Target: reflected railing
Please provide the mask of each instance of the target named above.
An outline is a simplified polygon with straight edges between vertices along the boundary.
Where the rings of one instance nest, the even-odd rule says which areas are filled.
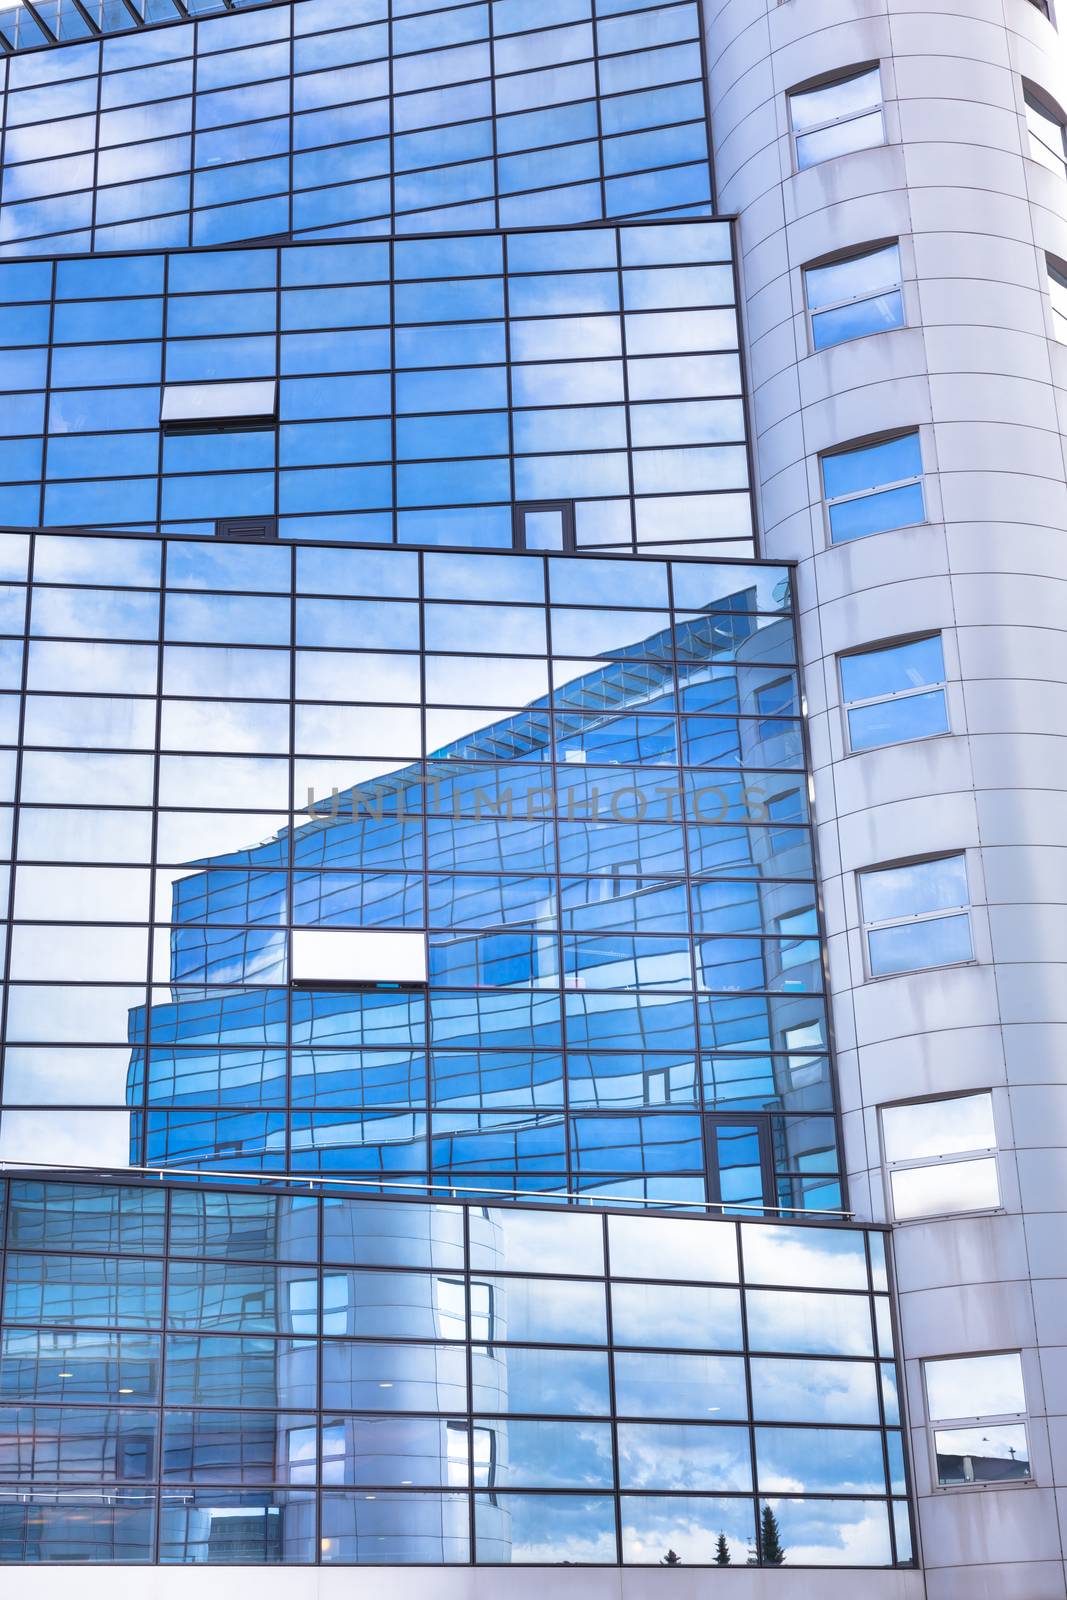
[[[172,23],[249,7],[285,2],[281,0],[18,0],[0,7],[0,53],[9,53],[92,38],[117,32],[134,32],[159,23]]]
[[[10,1173],[87,1174],[97,1181],[125,1181],[132,1176],[164,1182],[190,1178],[201,1184],[223,1183],[298,1190],[312,1193],[359,1189],[381,1197],[432,1199],[454,1202],[510,1201],[546,1205],[558,1203],[596,1208],[637,1208],[643,1211],[702,1212],[710,1217],[735,1218],[743,1215],[818,1224],[855,1221],[853,1210],[802,1208],[761,1203],[658,1199],[620,1195],[590,1194],[561,1190],[552,1192],[485,1187],[450,1182],[361,1179],[305,1174],[233,1172],[198,1168],[128,1166],[122,1167],[84,1166],[7,1158],[0,1160],[0,1175]]]

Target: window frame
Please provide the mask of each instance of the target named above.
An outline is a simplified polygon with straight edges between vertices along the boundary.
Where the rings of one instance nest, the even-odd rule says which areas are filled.
[[[998,1144],[941,1154],[893,1159],[889,1156],[884,1114],[911,1106],[946,1105],[954,1101],[987,1097],[996,1139],[995,1110],[992,1089],[977,1089],[947,1095],[929,1096],[921,1100],[884,1103],[878,1107],[878,1123],[888,1211],[894,1223],[899,1226],[961,1216],[996,1214],[1005,1211]],[[947,1211],[932,1211],[913,1216],[898,1216],[892,1177],[894,1172],[922,1169],[991,1160],[994,1166],[998,1199],[994,1205]]]
[[[819,453],[818,458],[820,493],[823,507],[827,547],[836,549],[884,533],[895,533],[908,528],[926,526],[930,520],[926,488],[926,473],[921,427],[914,426],[877,436],[834,446]],[[827,493],[824,466],[826,460],[876,448],[881,445],[912,437],[916,439],[919,451],[920,471],[908,477],[879,483],[865,489],[855,490],[832,497]],[[922,520],[896,524],[892,527],[843,539],[834,539],[831,512],[832,507],[915,485],[920,485],[923,508]]]
[[[1051,336],[1055,342],[1067,344],[1067,266],[1046,252],[1045,258],[1046,272],[1046,291],[1048,295],[1052,329]],[[1063,291],[1064,309],[1058,307],[1056,301],[1057,297],[1053,292],[1054,287]]]
[[[512,512],[513,547],[516,551],[544,555],[574,554],[576,549],[575,504],[573,500],[540,500],[536,501],[515,501]],[[559,549],[547,551],[536,547],[531,549],[526,542],[525,520],[528,513],[549,512],[560,512],[562,529],[562,543]]]
[[[976,1360],[995,1355],[1013,1355],[1017,1357],[1026,1402],[1026,1382],[1021,1349],[984,1351],[926,1359],[922,1361],[922,1388],[930,1460],[931,1488],[936,1493],[947,1494],[1026,1489],[1037,1484],[1033,1468],[1032,1443],[1028,1402],[1023,1411],[1012,1413],[982,1413],[961,1417],[935,1417],[930,1398],[928,1370],[943,1360]],[[968,1483],[941,1483],[938,1469],[936,1440],[938,1431],[965,1428],[990,1427],[1021,1424],[1027,1443],[1027,1463],[1029,1471],[1026,1477],[975,1481]]]
[[[1039,88],[1025,80],[1022,84],[1023,110],[1028,139],[1027,152],[1029,158],[1051,171],[1067,177],[1067,128],[1060,112],[1050,98]],[[1045,140],[1035,128],[1029,115],[1030,110],[1050,122],[1060,131],[1060,150],[1056,149]],[[1040,155],[1034,153],[1033,146],[1036,141],[1058,165],[1053,166]]]
[[[976,965],[978,960],[974,945],[973,903],[966,848],[875,864],[856,871],[856,889],[863,946],[864,980],[868,982],[890,981],[899,977]],[[863,903],[863,881],[865,877],[882,871],[923,865],[957,859],[963,860],[968,898],[966,904],[958,907],[945,907],[930,911],[868,921]],[[911,966],[884,973],[875,972],[871,959],[869,935],[873,932],[945,919],[962,913],[966,913],[970,935],[971,955],[963,960],[938,963],[926,966]]]
[[[799,141],[808,136],[876,113],[880,116],[882,136],[879,141],[840,154],[857,154],[861,150],[883,147],[889,142],[885,111],[885,88],[882,76],[882,61],[875,60],[857,68],[849,68],[801,85],[787,91],[789,127],[793,172],[799,174],[836,157],[828,156],[819,161],[803,163],[800,158]],[[879,99],[877,104],[858,111],[849,111],[835,117],[828,118],[801,129],[796,128],[793,116],[793,102],[815,91],[834,88],[873,73],[877,73],[879,81]]]
[[[816,259],[801,268],[805,312],[810,352],[815,354],[875,333],[894,331],[908,326],[907,306],[904,293],[899,237],[851,249],[846,254],[837,254],[828,259]],[[898,275],[897,280],[881,289],[870,290],[815,306],[811,305],[808,287],[809,273],[823,271],[881,254],[890,249],[897,251]],[[901,321],[892,327],[866,330],[822,345],[817,343],[815,332],[815,317],[885,296],[894,292],[899,295],[901,307]]]
[[[953,731],[948,692],[948,677],[944,657],[944,637],[941,629],[856,647],[837,654],[837,683],[841,709],[846,753],[851,756],[867,754],[874,751],[951,736]],[[941,645],[943,679],[939,682],[893,691],[889,693],[853,700],[847,698],[842,667],[843,662],[858,656],[872,655],[926,641],[937,638]],[[853,747],[849,712],[929,694],[938,690],[942,692],[948,726],[942,732],[917,735],[859,749]]]

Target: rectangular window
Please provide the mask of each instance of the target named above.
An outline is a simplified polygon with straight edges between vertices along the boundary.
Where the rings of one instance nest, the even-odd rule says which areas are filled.
[[[870,334],[902,327],[905,320],[902,294],[899,247],[896,243],[821,266],[809,267],[804,273],[806,303],[811,317],[813,347],[817,350]]]
[[[915,430],[877,443],[834,452],[821,457],[823,491],[828,510],[831,542],[836,544],[924,522],[926,517],[922,478],[922,460],[919,432]]]
[[[998,1208],[1000,1201],[992,1096],[989,1092],[881,1108],[882,1146],[888,1172],[894,1218],[898,1221]]]
[[[1067,170],[1067,133],[1057,114],[1029,88],[1024,88],[1024,102],[1029,144],[1029,155],[1035,160],[1061,175]]]
[[[314,928],[292,930],[292,972],[294,984],[302,988],[372,985],[404,987],[426,984],[427,978],[425,939],[421,933],[376,929],[350,930]]]
[[[936,859],[868,870],[858,874],[869,975],[878,977],[972,961],[973,957],[966,865],[963,853]]]
[[[1054,336],[1061,342],[1067,343],[1067,272],[1053,264],[1051,260],[1047,260],[1048,285],[1051,305]]]
[[[886,143],[879,70],[877,66],[789,95],[790,120],[794,139],[797,169],[802,170],[839,155]]]
[[[849,749],[854,753],[950,732],[946,698],[944,659],[940,634],[901,643],[839,656],[842,703],[846,711]]]
[[[1006,1353],[934,1360],[923,1362],[928,1412],[937,1482],[941,1488],[959,1488],[974,1484],[1024,1482],[1032,1479],[1026,1424],[1026,1406],[1020,1353]]]
[[[573,501],[521,502],[514,507],[514,545],[519,550],[560,552],[573,551],[575,544],[575,518]]]
[[[167,384],[163,391],[160,421],[165,432],[190,432],[272,425],[277,415],[277,382],[273,379],[247,382]]]

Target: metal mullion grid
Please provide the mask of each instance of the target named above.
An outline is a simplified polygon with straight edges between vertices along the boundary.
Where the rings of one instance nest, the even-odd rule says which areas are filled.
[[[283,267],[283,250],[279,247],[273,250],[275,278],[275,384],[277,420],[270,431],[274,441],[273,480],[273,504],[276,529],[280,526],[281,449],[280,430],[282,370],[283,293],[282,289]],[[294,545],[290,583],[291,596],[295,595],[296,578]],[[290,644],[291,651],[295,638],[295,601],[291,617]],[[291,703],[295,695],[295,684],[291,681]],[[292,190],[290,182],[290,212],[292,205]]]
[[[561,1032],[559,1053],[562,1073],[561,1095],[564,1147],[564,1168],[568,1190],[574,1192],[573,1178],[576,1171],[573,1128],[569,1091],[569,1065],[570,1047],[567,1035],[567,989],[564,966],[564,943],[560,841],[560,790],[555,746],[556,726],[555,673],[552,634],[553,595],[551,589],[551,569],[548,554],[542,556],[546,637],[546,673],[549,685],[548,704],[550,730],[553,740],[549,770],[553,796],[551,816],[540,820],[551,824],[554,859],[551,875],[556,905],[555,942],[559,976],[558,987]],[[510,361],[508,372],[509,398],[509,430],[511,426],[510,389]],[[539,1048],[531,1045],[531,1055]],[[531,1099],[535,1098],[531,1082]]]
[[[393,0],[388,0],[386,21],[387,37],[387,83],[389,171],[388,231],[389,237],[391,314],[391,352],[393,368],[394,433],[394,544],[397,538],[395,443],[395,313],[393,305],[395,281],[396,189],[396,161],[395,157],[396,119],[395,113]],[[295,8],[293,18],[293,32],[296,33]]]
[[[612,1453],[612,1487],[615,1515],[616,1565],[621,1567],[623,1563],[621,1502],[621,1481],[618,1440],[618,1411],[614,1362],[615,1350],[613,1323],[612,1282],[610,1251],[610,1233],[607,1212],[601,1212],[603,1262],[603,1284],[605,1303],[609,1406],[610,1410],[609,1425]]]
[[[199,24],[194,17],[187,19],[193,30],[191,57],[190,119],[189,193],[188,208],[187,246],[191,249],[193,245],[193,226],[197,165],[197,135],[199,130],[197,85],[199,68]]]
[[[59,259],[53,261],[50,274],[50,293],[48,331],[48,345],[46,353],[46,369],[44,381],[42,427],[41,478],[38,503],[38,526],[45,526],[44,509],[47,480],[47,453],[49,434],[52,391],[52,371],[55,343],[54,337],[56,308],[56,294]],[[29,586],[30,579],[28,574],[27,581]],[[21,727],[20,723],[20,745],[21,741]]]
[[[892,1358],[883,1358],[876,1343],[879,1405],[884,1413],[883,1364],[892,1366],[897,1392],[898,1422],[902,1451],[907,1513],[912,1544],[911,1566],[920,1568],[920,1527],[915,1511],[916,1488],[912,1468],[912,1427],[902,1334],[897,1301],[898,1288],[895,1281],[894,1230],[888,1226],[881,1234],[885,1258],[887,1288],[885,1292],[893,1343]],[[887,1486],[890,1497],[889,1512],[893,1533],[893,1550],[897,1551],[895,1522],[892,1509],[901,1497],[894,1499],[887,1475]],[[867,1224],[865,1231],[867,1236],[866,1245],[869,1257],[871,1232],[878,1231]],[[871,1267],[870,1280],[873,1300],[874,1275]]]
[[[97,37],[96,106],[94,116],[94,145],[92,153],[92,170],[89,233],[91,248],[95,248],[96,238],[98,198],[98,177],[100,142],[103,77],[102,47]]]
[[[492,200],[495,226],[498,231],[501,227],[498,134],[498,115],[496,89],[497,78],[495,56],[495,5],[489,4],[486,8],[488,23],[488,32],[490,112],[491,162],[493,178]],[[502,239],[504,284],[505,328],[507,327],[507,293],[508,271],[506,252],[506,239]],[[510,369],[508,375],[509,433],[510,429]],[[510,364],[510,356],[504,357]],[[514,500],[514,483],[512,474],[513,494]]]
[[[154,745],[152,756],[153,765],[147,944],[148,948],[145,999],[145,1023],[143,1049],[143,1084],[141,1102],[137,1112],[140,1122],[142,1162],[147,1165],[148,1149],[148,1113],[154,988],[153,981],[156,938],[160,931],[157,925],[156,891],[158,846],[163,676],[163,649],[167,570],[167,542],[162,540],[158,617]]]
[[[170,253],[164,253],[163,261],[162,311],[160,341],[160,392],[162,396],[166,381],[170,300],[170,278],[171,258]],[[165,462],[165,435],[160,426],[157,457],[156,526],[161,529],[163,520],[163,497]],[[166,590],[166,553],[163,549],[160,584],[161,594]],[[157,752],[158,748],[158,732],[157,728]],[[158,692],[162,693],[160,684]]]
[[[4,101],[4,114],[0,119],[0,203],[3,198],[4,180],[6,176],[6,143],[7,125],[6,108],[10,91],[9,87],[10,69],[6,64],[3,70],[1,93]]]
[[[510,268],[507,232],[500,234],[501,246],[504,348],[504,366],[506,394],[509,479],[513,521],[511,531],[513,548],[516,536],[515,520],[517,500],[515,458],[515,435],[513,389],[513,368],[511,342],[510,283]],[[496,127],[495,93],[494,88],[493,130],[495,171]],[[495,204],[499,215],[499,197]],[[545,602],[547,606],[547,590],[545,590]]]
[[[169,1186],[163,1185],[165,1199],[164,1240],[162,1267],[162,1311],[160,1336],[159,1387],[155,1407],[157,1430],[157,1459],[154,1473],[152,1531],[152,1564],[158,1564],[163,1491],[164,1405],[168,1354],[170,1246],[171,1238],[171,1192]],[[148,1032],[146,1027],[145,1091],[147,1096],[147,1048]],[[145,1136],[147,1132],[147,1120],[145,1116]],[[155,874],[153,870],[153,893]]]
[[[416,553],[418,594],[420,733],[421,752],[418,763],[419,776],[424,779],[418,820],[420,828],[420,891],[422,898],[422,934],[426,964],[427,985],[418,993],[424,1007],[423,1022],[423,1069],[425,1172],[428,1198],[432,1199],[435,1193],[429,1186],[433,1181],[433,1049],[431,1023],[430,944],[428,899],[430,808],[427,752],[427,691],[425,605],[425,563],[422,551]],[[400,811],[406,811],[403,793],[400,793]],[[470,1384],[468,1380],[468,1409],[471,1401]],[[398,517],[394,493],[394,521]],[[469,1280],[464,1288],[469,1302]],[[396,470],[396,453],[394,445],[394,474]],[[396,371],[394,361],[393,374],[394,387]],[[433,778],[434,792],[438,780]],[[369,1108],[364,1107],[361,1119]],[[395,341],[395,321],[392,336]],[[396,423],[394,404],[394,431]]]
[[[314,1497],[315,1543],[313,1561],[317,1565],[322,1563],[323,1448],[325,1418],[323,1395],[324,1321],[325,1317],[324,1294],[325,1230],[324,1195],[320,1194],[316,1199],[316,1219],[318,1291],[318,1335],[316,1343],[316,1391],[314,1399],[315,1453]]]
[[[464,1289],[467,1320],[465,1353],[467,1400],[466,1415],[468,1468],[467,1474],[468,1528],[468,1565],[476,1565],[477,1549],[475,1478],[474,1388],[473,1357],[474,1340],[471,1313],[471,1286],[472,1272],[470,1242],[470,1206],[465,1204],[462,1209],[464,1242]]]
[[[668,559],[665,563],[668,588],[668,609],[672,639],[671,669],[673,676],[674,721],[678,755],[679,788],[683,791],[677,797],[679,808],[679,823],[682,839],[685,904],[687,911],[694,1021],[694,1074],[697,1112],[699,1119],[704,1169],[703,1173],[705,1200],[710,1199],[712,1170],[707,1109],[705,1104],[702,1065],[701,1034],[696,963],[696,926],[693,895],[693,873],[689,849],[689,838],[685,788],[686,768],[683,761],[682,722],[680,704],[681,682],[675,646],[675,601],[672,563]],[[626,405],[627,435],[629,440],[629,404]],[[636,514],[631,500],[636,540]],[[620,281],[620,303],[623,288]],[[632,450],[630,456],[632,480]]]
[[[627,464],[631,526],[630,554],[639,550],[634,468],[634,450],[632,436],[626,329],[625,285],[622,264],[622,230],[617,226],[614,230],[616,249],[616,270],[619,305],[617,314],[620,339],[620,360],[622,379],[622,398],[625,419]],[[676,666],[672,622],[672,649],[671,654],[672,668]]]
[[[12,805],[10,860],[7,871],[9,898],[3,921],[5,944],[3,959],[2,1034],[2,1058],[0,1062],[0,1127],[3,1122],[3,1068],[6,1063],[7,1033],[7,1018],[9,1006],[11,952],[13,931],[12,919],[20,810],[20,803],[29,648],[29,627],[33,569],[36,541],[36,533],[30,532],[28,536],[26,588],[22,642],[22,655],[19,711]]]
[[[396,547],[399,542],[399,485],[397,397],[398,391],[397,364],[396,283],[396,236],[391,236],[386,245],[389,263],[388,291],[390,306],[390,313],[388,334],[390,359],[389,378],[390,393],[391,493],[390,531],[392,547]],[[421,641],[421,564],[420,560],[420,637]],[[394,180],[390,175],[390,189]]]
[[[288,117],[288,137],[289,141],[288,162],[288,232],[292,238],[295,221],[295,83],[296,76],[295,49],[296,25],[294,7],[289,4],[288,52],[289,94]]]
[[[294,893],[296,809],[295,783],[296,713],[297,564],[298,548],[295,542],[290,547],[290,633],[289,656],[290,678],[289,716],[288,789],[289,806],[287,860],[283,868],[283,875],[286,887],[286,925],[285,1039],[283,1044],[285,1079],[284,1131],[285,1171],[292,1170],[292,1112],[293,964],[293,927],[295,919]],[[320,1267],[322,1262],[321,1217],[322,1207],[320,1202]],[[321,1277],[320,1270],[320,1333],[322,1316]],[[265,1030],[263,1049],[269,1049]],[[265,1106],[261,1110],[268,1112],[272,1108]]]
[[[741,1324],[742,1354],[746,1397],[752,1491],[751,1503],[754,1513],[756,1565],[762,1566],[761,1516],[760,1511],[761,1499],[758,1479],[751,1360],[748,1320],[743,1240],[744,1234],[742,1225],[735,1220],[732,1224],[737,1250],[739,1303]]]
[[[592,61],[594,80],[594,99],[596,123],[596,133],[601,211],[601,218],[605,220],[609,217],[602,108],[602,93],[600,73],[599,18],[596,12],[595,0],[590,0],[590,26],[592,45]]]
[[[701,84],[704,109],[704,126],[706,146],[706,158],[709,174],[709,206],[712,217],[717,213],[717,192],[710,92],[710,62],[708,57],[707,40],[708,28],[704,12],[704,0],[693,0],[696,11],[701,72]]]
[[[864,1229],[864,1251],[868,1284],[868,1301],[872,1346],[876,1364],[875,1371],[881,1451],[883,1462],[886,1502],[886,1514],[889,1525],[890,1549],[893,1566],[898,1565],[895,1523],[892,1500],[892,1489],[881,1366],[881,1356],[875,1307],[869,1233]]]

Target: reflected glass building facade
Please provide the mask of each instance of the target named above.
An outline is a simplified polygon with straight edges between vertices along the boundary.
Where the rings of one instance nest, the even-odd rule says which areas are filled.
[[[7,810],[16,862],[7,987],[4,1153],[64,1151],[142,1165],[270,1172],[305,1171],[479,1187],[839,1211],[841,1202],[788,569],[755,564],[296,547],[43,534],[6,536],[12,564],[32,560],[35,581],[6,591],[21,633],[6,640],[18,805]],[[375,981],[365,964],[368,935],[380,962]]]
[[[870,1230],[467,1206],[194,1189],[11,1180],[0,1376],[0,1561],[18,1563],[423,1565],[662,1565],[669,1551],[684,1565],[882,1566],[910,1560],[911,1543],[883,1234]]]

